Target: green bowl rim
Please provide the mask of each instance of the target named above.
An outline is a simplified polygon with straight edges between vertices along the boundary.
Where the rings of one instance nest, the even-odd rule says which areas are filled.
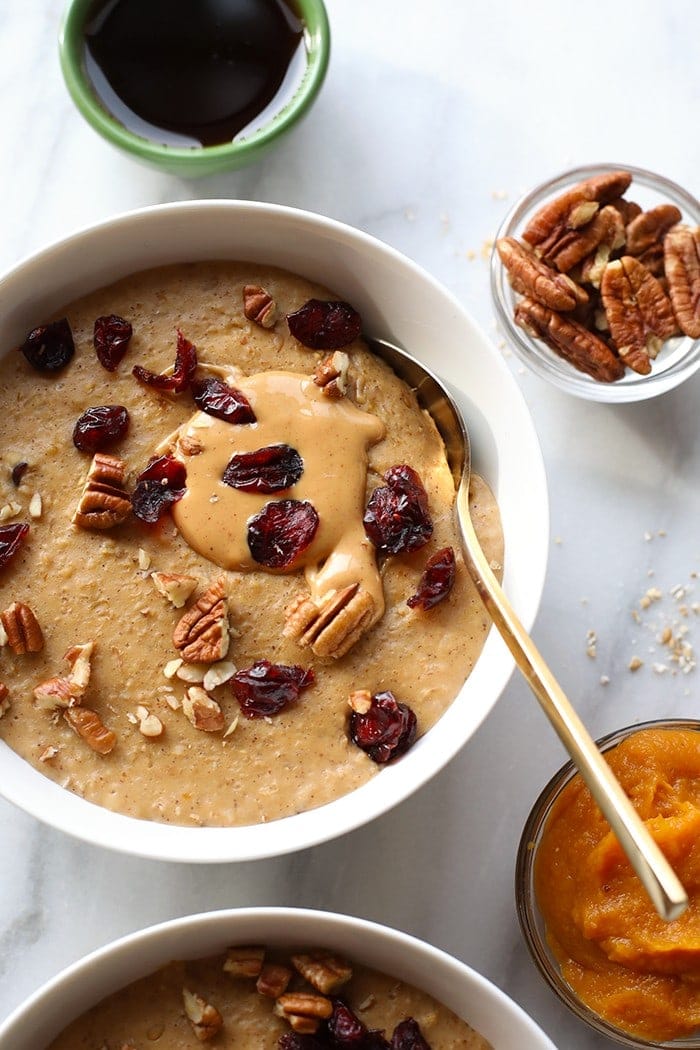
[[[249,153],[256,153],[273,141],[303,116],[316,97],[323,83],[329,62],[331,37],[329,21],[323,0],[293,0],[304,23],[307,55],[307,66],[302,82],[290,101],[270,122],[243,139],[214,146],[188,147],[169,147],[131,133],[102,106],[92,88],[85,72],[82,55],[82,30],[86,14],[93,0],[70,0],[61,25],[59,35],[59,53],[61,69],[70,94],[78,109],[93,128],[115,145],[146,160],[156,163],[175,162],[183,167],[206,167],[218,159],[242,158]]]

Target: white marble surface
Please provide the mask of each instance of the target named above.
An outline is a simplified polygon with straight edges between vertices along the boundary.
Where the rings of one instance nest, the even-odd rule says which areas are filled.
[[[3,132],[0,166],[0,264],[3,268],[60,235],[123,210],[168,200],[220,196],[281,202],[322,212],[367,230],[420,262],[451,288],[496,341],[483,248],[512,201],[526,187],[570,165],[610,159],[655,169],[698,193],[700,166],[699,8],[692,0],[522,4],[517,1],[328,0],[335,41],[328,79],[318,103],[302,127],[258,167],[192,184],[136,166],[97,138],[74,110],[61,81],[55,49],[62,0],[0,0],[0,92]],[[560,746],[522,681],[514,677],[497,707],[474,739],[435,781],[389,815],[343,840],[274,861],[207,868],[132,860],[71,841],[0,801],[0,1017],[66,964],[116,936],[168,917],[217,907],[269,903],[317,906],[373,918],[426,938],[476,967],[521,1003],[564,1050],[608,1047],[559,1006],[537,976],[520,939],[511,894],[514,856],[521,827],[535,795],[564,758]],[[678,614],[670,587],[690,584],[700,568],[698,378],[654,402],[615,408],[575,401],[523,371],[510,359],[541,437],[551,491],[552,550],[536,638],[596,735],[648,716],[698,714],[698,673],[656,675],[650,665],[666,661],[654,633]],[[665,595],[636,625],[630,613],[651,584]],[[688,639],[700,649],[700,618],[690,616]],[[587,631],[597,633],[597,658],[586,657]],[[646,661],[635,675],[626,668],[633,653]]]

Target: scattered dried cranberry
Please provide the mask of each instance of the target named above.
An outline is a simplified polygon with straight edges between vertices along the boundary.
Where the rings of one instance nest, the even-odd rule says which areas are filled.
[[[306,347],[316,350],[334,350],[346,346],[359,336],[361,331],[361,316],[349,303],[342,301],[329,301],[310,299],[297,311],[286,316],[291,334]]]
[[[76,421],[73,432],[73,443],[78,450],[93,454],[106,448],[123,438],[128,431],[129,423],[129,411],[123,406],[117,405],[91,406]]]
[[[278,1050],[326,1050],[330,1045],[326,1040],[310,1034],[301,1034],[294,1032],[287,1032],[280,1036],[278,1040]]]
[[[72,332],[67,317],[38,327],[29,332],[24,341],[18,349],[22,352],[30,365],[40,372],[54,372],[64,367],[74,355],[75,349]]]
[[[408,705],[397,702],[392,692],[385,691],[373,695],[370,709],[365,714],[353,711],[350,718],[350,736],[354,743],[368,754],[370,758],[378,764],[382,764],[406,752],[414,742],[416,736],[417,724],[416,716]]]
[[[117,315],[105,315],[97,318],[94,323],[93,344],[100,364],[109,371],[115,371],[117,367],[125,355],[133,332],[132,325],[128,321]]]
[[[195,403],[200,410],[215,417],[234,424],[244,424],[256,422],[256,416],[246,397],[241,391],[229,386],[221,380],[213,376],[208,376],[204,378],[196,378],[192,381],[191,388]]]
[[[431,1050],[430,1046],[423,1036],[418,1022],[412,1018],[408,1018],[397,1025],[392,1036],[391,1046],[391,1050]]]
[[[5,567],[17,553],[25,540],[29,530],[29,525],[26,523],[12,523],[12,524],[0,526],[0,569]]]
[[[189,387],[194,377],[197,365],[196,347],[183,336],[182,332],[178,329],[176,356],[173,372],[169,375],[154,373],[138,365],[133,366],[132,374],[141,382],[158,390],[180,393]]]
[[[456,568],[454,552],[452,547],[445,547],[438,551],[429,559],[421,576],[416,593],[407,599],[407,605],[412,608],[420,608],[426,612],[444,599],[450,592],[454,584],[456,573]]]
[[[21,461],[14,465],[11,471],[11,477],[13,484],[17,487],[20,485],[23,478],[29,467],[28,461]]]
[[[272,493],[286,489],[298,482],[304,471],[303,460],[296,450],[285,443],[261,448],[249,453],[240,453],[233,456],[229,462],[223,474],[224,483],[236,489],[248,492]]]
[[[258,564],[274,569],[288,569],[312,542],[319,524],[318,514],[310,502],[289,499],[268,502],[258,514],[248,520],[247,541],[252,557]]]
[[[387,485],[377,487],[370,496],[363,520],[366,534],[381,554],[391,554],[395,555],[413,552],[426,544],[432,535],[433,527],[429,511],[426,492],[418,473],[406,464],[391,467],[384,476]]]
[[[265,717],[274,715],[296,700],[301,690],[313,685],[315,678],[314,669],[293,665],[276,665],[267,660],[256,661],[250,668],[238,671],[231,680],[233,692],[241,707],[242,712],[247,718]]]
[[[335,1000],[333,1004],[333,1012],[327,1023],[329,1033],[334,1044],[341,1048],[349,1050],[356,1048],[364,1050],[365,1040],[367,1033],[367,1028],[349,1007],[341,1000]]]
[[[186,471],[183,463],[169,455],[152,458],[143,472],[138,476],[135,489],[131,497],[133,512],[141,521],[152,524],[157,522],[168,506],[178,501],[184,496],[186,489]]]

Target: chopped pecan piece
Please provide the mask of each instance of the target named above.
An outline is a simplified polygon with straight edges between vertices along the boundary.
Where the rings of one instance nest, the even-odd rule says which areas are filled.
[[[183,712],[194,727],[199,730],[206,732],[218,732],[224,729],[225,722],[224,716],[218,703],[201,688],[197,686],[192,686],[187,690],[182,703]]]
[[[156,715],[151,713],[145,706],[139,705],[136,710],[136,714],[139,724],[139,730],[144,737],[151,739],[157,739],[164,733],[164,726],[162,722]]]
[[[193,663],[214,663],[224,658],[229,648],[229,634],[227,604],[224,581],[220,576],[184,615],[176,626],[173,635],[173,642],[185,661]]]
[[[178,438],[177,445],[181,453],[188,457],[199,455],[203,450],[203,445],[197,438],[185,433]]]
[[[331,1001],[323,996],[310,993],[294,992],[282,994],[276,1001],[274,1011],[277,1015],[285,1019],[295,1031],[301,1034],[313,1034],[318,1030],[321,1020],[328,1019],[334,1011]]]
[[[222,969],[232,977],[241,978],[258,978],[263,968],[265,953],[265,948],[260,946],[243,946],[228,949],[226,958]]]
[[[650,359],[656,357],[663,340],[676,333],[677,326],[671,303],[657,280],[640,261],[631,256],[625,256],[608,264],[601,280],[601,293],[612,338],[623,361],[640,374],[648,374],[651,369]]]
[[[511,237],[503,237],[496,242],[496,247],[502,262],[508,272],[510,283],[516,292],[530,297],[555,310],[564,311],[572,310],[579,304],[587,303],[588,294],[569,277],[553,270],[543,262],[530,250]]]
[[[552,250],[572,232],[589,223],[601,205],[621,197],[631,182],[631,175],[624,170],[590,178],[578,184],[545,205],[531,218],[523,233],[523,239],[536,249],[541,257],[548,259]]]
[[[307,594],[299,594],[286,609],[286,622],[283,632],[284,636],[296,640],[300,647],[311,647],[314,653],[323,658],[330,657],[337,659],[347,653],[372,624],[375,612],[374,600],[369,592],[359,588],[359,584],[352,584],[318,603]]]
[[[32,609],[23,602],[15,602],[0,614],[0,619],[7,637],[7,643],[15,655],[21,655],[38,652],[42,650],[44,643],[42,631],[38,621]]]
[[[363,689],[352,691],[349,697],[348,703],[351,709],[357,713],[361,714],[365,714],[371,709],[372,703],[372,695],[369,690]]]
[[[64,709],[63,717],[74,730],[93,750],[102,755],[108,755],[114,748],[117,741],[116,734],[104,725],[99,715],[93,710],[80,706],[75,706]]]
[[[182,608],[197,586],[197,578],[188,575],[162,572],[152,572],[151,580],[158,591],[171,602],[175,608]]]
[[[286,992],[293,973],[290,968],[280,964],[265,963],[256,981],[256,991],[267,998],[276,999]]]
[[[324,395],[332,399],[340,399],[347,393],[347,377],[350,357],[343,351],[337,350],[323,358],[317,365],[314,374],[314,383],[322,389]]]
[[[80,501],[73,517],[73,524],[81,528],[108,529],[122,523],[131,511],[131,501],[124,490],[125,464],[120,458],[97,452],[93,459]]]
[[[332,995],[352,978],[352,967],[344,960],[327,952],[316,951],[308,954],[298,954],[290,956],[292,963],[296,970],[318,991],[325,995]]]
[[[668,279],[669,293],[678,323],[683,333],[695,339],[700,338],[700,228],[679,224],[670,230],[664,241],[664,250],[665,272]]]
[[[94,646],[93,641],[84,644],[73,646],[66,653],[64,658],[69,662],[71,670],[68,675],[54,677],[40,684],[33,692],[40,708],[51,710],[60,707],[65,708],[79,705],[89,682],[91,670],[91,659]]]
[[[273,298],[266,289],[258,285],[246,285],[243,290],[244,313],[247,319],[266,329],[273,328],[277,318],[277,307]]]
[[[214,1038],[223,1027],[223,1019],[218,1009],[208,1002],[200,995],[192,992],[188,988],[183,988],[182,995],[185,1012],[191,1024],[196,1038],[202,1042],[209,1041]]]
[[[517,305],[515,311],[515,322],[536,338],[540,338],[558,354],[578,369],[603,382],[613,382],[624,375],[624,365],[603,340],[578,323],[568,319],[526,297]]]
[[[11,705],[8,688],[4,684],[0,682],[0,718],[5,714]]]

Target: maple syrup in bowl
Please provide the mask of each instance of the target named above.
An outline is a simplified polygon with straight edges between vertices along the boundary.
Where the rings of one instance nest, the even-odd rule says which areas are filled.
[[[118,0],[72,0],[61,33],[61,62],[67,85],[79,109],[97,131],[118,147],[161,169],[184,175],[210,174],[254,161],[306,112],[322,84],[328,60],[329,32],[323,0]]]

